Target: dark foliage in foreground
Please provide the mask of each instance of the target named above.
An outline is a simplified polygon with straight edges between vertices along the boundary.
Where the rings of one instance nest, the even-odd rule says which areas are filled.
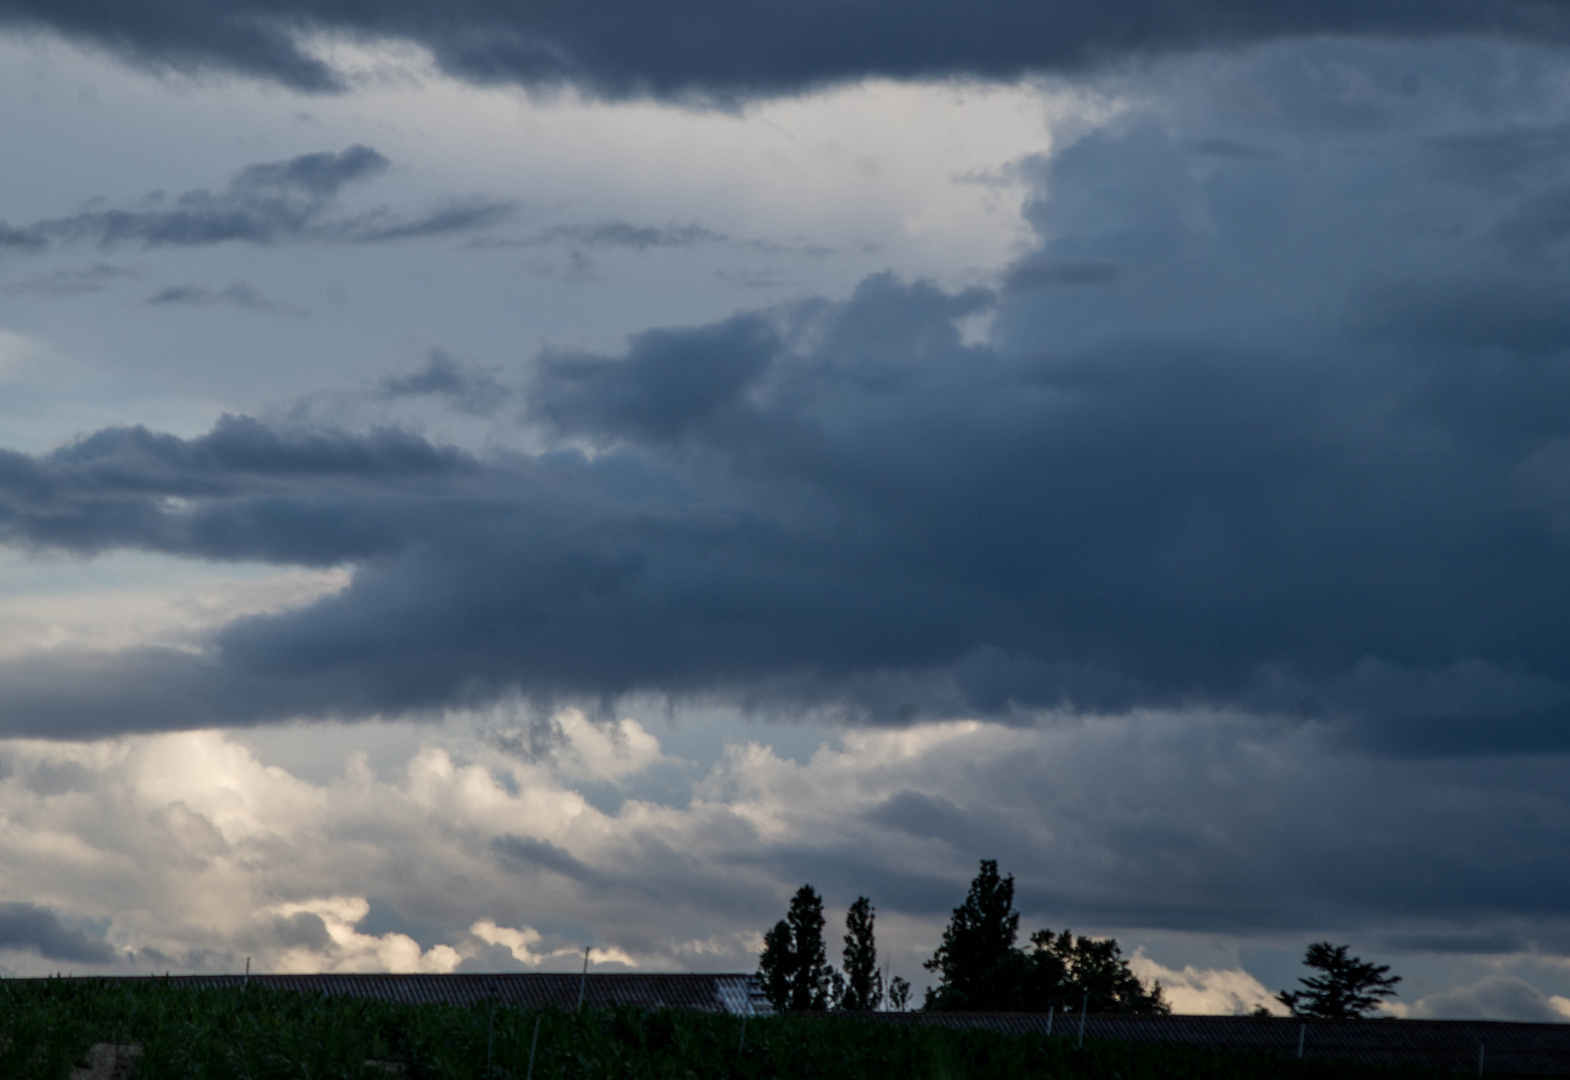
[[[42,982],[0,981],[0,1076],[22,1080],[64,1080],[94,1042],[138,1043],[144,1050],[135,1076],[144,1080],[367,1080],[395,1075],[412,1080],[525,1080],[534,1028],[540,1026],[534,1080],[858,1080],[872,1076],[940,1080],[999,1078],[1070,1080],[1251,1080],[1257,1078],[1412,1080],[1427,1073],[1318,1061],[1089,1040],[1079,1048],[1072,1037],[1018,1036],[834,1016],[796,1015],[746,1021],[732,1016],[645,1010],[526,1011],[492,1007],[417,1006],[270,991],[186,988],[155,979],[132,984],[83,979]]]

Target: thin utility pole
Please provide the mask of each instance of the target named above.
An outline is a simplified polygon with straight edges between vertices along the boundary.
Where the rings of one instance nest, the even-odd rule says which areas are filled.
[[[1300,1059],[1303,1057],[1306,1032],[1306,1023],[1300,1026],[1296,1057]]]
[[[1053,1026],[1053,1019],[1055,1008],[1055,1004],[1049,1006],[1049,1010],[1046,1028],[1046,1035],[1051,1037]]]
[[[1478,1052],[1478,1076],[1482,1077],[1484,1073],[1485,1047],[1484,1043],[1480,1041]]]
[[[251,959],[248,955],[246,959],[245,972],[242,984],[242,990],[248,989],[249,975],[250,973]]]
[[[586,986],[586,978],[590,960],[590,955],[591,947],[586,945],[585,952],[585,957],[582,975],[580,981],[580,989],[577,1004],[577,1011],[581,1011],[583,1004]]]
[[[1078,1046],[1082,1047],[1084,1035],[1086,1018],[1088,1010],[1088,991],[1086,991],[1082,1001],[1082,1010],[1078,1034]]]

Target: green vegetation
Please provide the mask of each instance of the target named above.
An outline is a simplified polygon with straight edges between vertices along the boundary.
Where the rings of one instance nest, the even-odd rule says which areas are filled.
[[[1428,1073],[1176,1047],[1075,1040],[1071,1037],[1016,1036],[869,1020],[848,1014],[752,1019],[677,1011],[587,1010],[580,1014],[489,1007],[416,1006],[258,990],[200,989],[151,979],[132,983],[97,980],[0,981],[0,1076],[25,1080],[64,1080],[93,1043],[137,1044],[144,1049],[134,1076],[143,1080],[376,1080],[394,1075],[412,1080],[527,1080],[532,1033],[540,1031],[533,1080],[859,1080],[887,1077],[909,1080],[1016,1078],[1023,1080],[1248,1080],[1270,1078],[1400,1080]]]

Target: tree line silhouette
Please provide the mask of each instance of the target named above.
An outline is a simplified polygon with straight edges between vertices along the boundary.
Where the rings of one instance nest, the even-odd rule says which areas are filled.
[[[963,904],[954,908],[940,945],[923,967],[937,975],[937,982],[925,992],[924,1009],[940,1011],[1088,1011],[1100,1013],[1165,1014],[1171,1011],[1159,982],[1145,983],[1133,973],[1114,938],[1099,939],[1043,929],[1030,935],[1028,948],[1018,945],[1020,913],[1014,908],[1014,878],[1000,875],[996,860],[982,860]],[[884,1004],[901,1011],[909,1004],[912,986],[901,976],[887,977],[877,964],[874,908],[869,898],[860,895],[847,911],[841,969],[828,963],[822,897],[808,884],[794,894],[786,916],[766,933],[758,973],[763,992],[776,1011],[874,1011]],[[1277,995],[1295,1016],[1335,1019],[1364,1017],[1391,995],[1400,977],[1388,975],[1389,966],[1369,964],[1348,955],[1348,947],[1322,942],[1309,946],[1304,963],[1323,974],[1301,979],[1302,989]]]

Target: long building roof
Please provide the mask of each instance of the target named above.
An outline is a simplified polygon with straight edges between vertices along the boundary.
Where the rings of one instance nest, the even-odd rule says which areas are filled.
[[[490,1001],[525,1009],[550,1005],[571,1009],[577,1005],[581,989],[585,1007],[634,1006],[648,1008],[678,1008],[746,1015],[769,1011],[752,975],[725,974],[555,973],[375,974],[322,974],[184,975],[167,977],[175,984],[235,988],[247,983],[276,990],[336,994],[413,1004],[436,1003],[463,1006]]]

